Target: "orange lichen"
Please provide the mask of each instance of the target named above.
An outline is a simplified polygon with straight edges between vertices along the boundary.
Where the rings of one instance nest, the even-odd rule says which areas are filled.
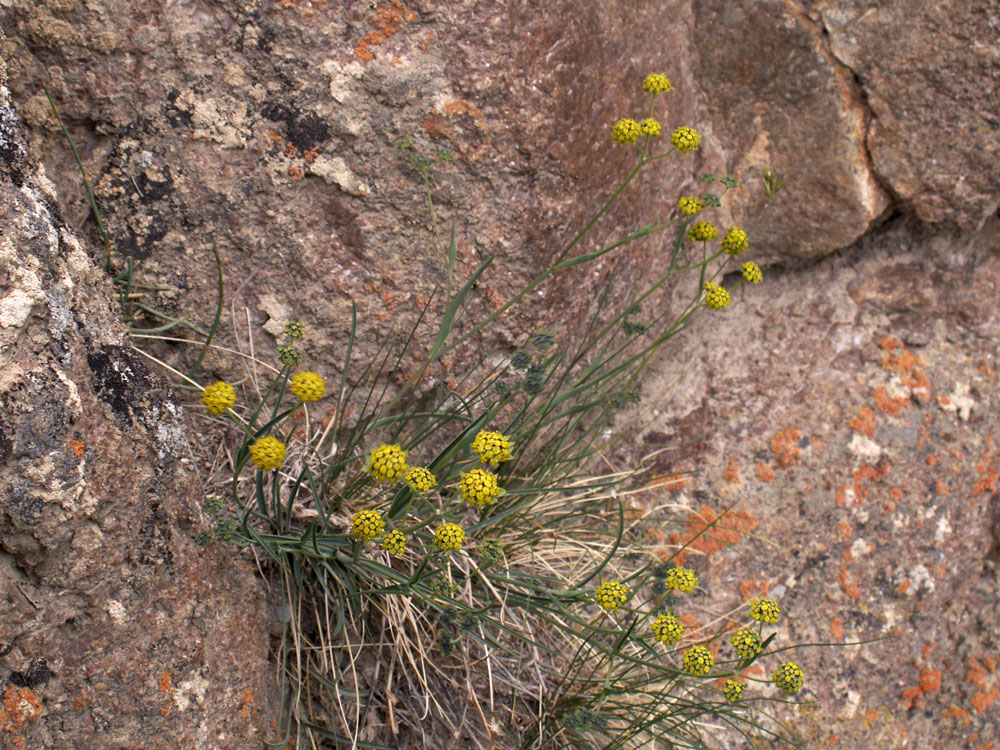
[[[840,534],[842,543],[850,540],[853,534],[853,531],[849,523],[845,520],[840,522],[837,527],[837,529]]]
[[[879,386],[875,390],[873,395],[876,405],[883,411],[890,415],[897,415],[901,413],[903,409],[910,405],[909,399],[904,397],[896,398],[889,396],[885,386]]]
[[[905,704],[906,704],[907,710],[911,710],[918,706],[922,703],[923,695],[923,690],[918,686],[903,691],[902,697]]]
[[[288,169],[288,174],[292,180],[299,180],[303,178],[304,174],[303,170],[299,167],[295,165],[290,165]]]
[[[74,456],[77,458],[82,458],[84,451],[84,443],[78,440],[70,439],[67,443]]]
[[[403,25],[416,19],[417,15],[415,11],[404,7],[399,0],[391,0],[391,2],[378,7],[370,21],[374,29],[357,42],[355,49],[357,56],[367,61],[375,58],[371,47],[380,45],[400,30]]]
[[[934,691],[940,688],[941,684],[941,675],[940,671],[933,669],[925,669],[920,674],[920,686],[925,693]]]
[[[801,432],[795,429],[789,428],[777,432],[771,441],[771,450],[777,456],[778,464],[783,468],[787,468],[800,462],[802,452],[797,442],[802,438]]]
[[[165,669],[161,674],[158,685],[160,692],[166,696],[167,701],[167,705],[159,710],[163,716],[169,715],[173,694],[173,690],[171,678],[169,673]]]
[[[315,149],[310,149],[303,154],[304,161],[308,164],[312,164],[318,156],[319,152]]]
[[[831,635],[834,640],[840,642],[844,640],[845,634],[842,618],[836,617],[831,619],[830,626]]]
[[[947,708],[943,709],[941,714],[943,718],[961,719],[963,722],[963,727],[968,725],[972,720],[972,718],[968,711],[953,703]]]
[[[774,480],[775,476],[775,472],[768,464],[761,460],[758,460],[756,470],[757,477],[764,482],[770,482]]]
[[[870,437],[874,434],[876,427],[875,415],[872,409],[865,407],[856,415],[852,418],[849,424],[852,428],[865,435]]]
[[[252,689],[248,688],[241,694],[242,705],[238,712],[245,721],[250,721],[252,708],[255,702]]]
[[[847,569],[842,566],[838,576],[838,580],[845,593],[851,598],[855,600],[859,599],[861,595],[861,591],[859,587],[849,579]]]
[[[671,543],[684,547],[675,558],[678,563],[683,563],[690,554],[710,555],[726,547],[739,541],[744,533],[753,530],[757,525],[756,519],[745,510],[734,512],[725,510],[720,517],[708,506],[704,506],[689,515],[684,533],[671,534]]]
[[[739,484],[741,480],[739,473],[739,464],[737,460],[733,459],[724,471],[722,475],[727,482],[731,484]]]
[[[998,487],[998,470],[996,466],[989,466],[984,475],[981,476],[974,486],[974,491],[979,494],[996,492]]]
[[[1000,697],[1000,691],[995,687],[987,692],[978,692],[972,697],[971,702],[973,707],[978,713],[982,713],[996,702]]]
[[[949,493],[949,489],[948,484],[940,478],[936,480],[935,487],[935,493],[940,496],[946,495]]]
[[[904,494],[902,490],[898,487],[894,487],[890,489],[890,495],[893,499],[897,501],[901,500]]]
[[[746,602],[768,594],[769,590],[769,584],[765,581],[755,581],[749,580],[742,582],[739,586],[739,590],[741,595]]]
[[[930,454],[925,457],[925,463],[931,466],[935,466],[939,464],[940,460],[938,456],[934,454]]]

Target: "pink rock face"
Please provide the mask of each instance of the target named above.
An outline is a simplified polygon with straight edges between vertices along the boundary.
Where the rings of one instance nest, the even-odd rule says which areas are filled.
[[[808,4],[828,35],[830,50],[856,77],[871,111],[867,145],[877,177],[890,190],[899,209],[932,224],[968,229],[979,228],[1000,206],[1000,174],[996,168],[1000,151],[1000,124],[996,105],[1000,92],[1000,62],[996,54],[996,6],[989,2],[877,4],[854,2],[817,2]]]
[[[65,727],[50,747],[99,747],[77,739],[95,731],[120,746],[181,747],[191,709],[221,718],[208,728],[249,743],[263,724],[265,634],[255,582],[223,560],[199,557],[179,529],[194,524],[193,483],[174,458],[155,458],[163,399],[138,395],[145,419],[115,386],[122,367],[144,372],[128,353],[98,272],[84,262],[103,255],[75,161],[40,89],[47,84],[79,149],[114,244],[113,262],[136,259],[141,282],[171,287],[154,301],[165,313],[210,326],[217,292],[212,250],[222,254],[228,321],[215,343],[238,351],[252,335],[257,356],[271,357],[284,320],[295,316],[310,332],[302,347],[310,370],[339,374],[353,301],[360,317],[355,363],[368,364],[389,331],[406,330],[429,299],[431,316],[441,313],[445,249],[432,230],[414,151],[432,159],[429,177],[442,237],[455,229],[459,283],[489,256],[497,256],[463,313],[475,321],[495,310],[559,252],[629,170],[635,156],[609,141],[614,120],[649,115],[640,82],[649,71],[666,74],[674,83],[657,112],[667,134],[684,124],[704,135],[699,151],[671,157],[634,184],[578,251],[675,214],[679,195],[704,190],[697,173],[735,174],[746,186],[727,194],[720,223],[749,227],[752,258],[765,268],[765,283],[745,293],[768,319],[741,360],[711,361],[717,368],[745,367],[691,396],[702,411],[679,415],[677,441],[692,444],[708,413],[745,406],[767,423],[756,436],[763,459],[738,442],[712,448],[721,472],[737,448],[744,474],[826,500],[828,488],[807,486],[804,472],[814,469],[831,487],[857,468],[840,448],[784,453],[786,466],[766,456],[768,435],[793,427],[827,445],[849,444],[848,416],[871,394],[856,383],[880,373],[876,341],[905,329],[934,350],[940,377],[971,382],[934,329],[932,317],[995,319],[994,268],[971,293],[947,273],[972,273],[962,238],[923,230],[989,231],[1000,193],[996,12],[991,2],[733,1],[528,2],[389,0],[375,4],[306,0],[10,1],[0,8],[13,109],[0,107],[0,145],[7,225],[22,227],[13,247],[39,259],[42,277],[77,279],[70,364],[55,361],[65,316],[29,323],[47,299],[30,283],[5,300],[0,335],[36,326],[18,367],[41,374],[33,391],[12,366],[0,387],[26,409],[50,403],[52,445],[42,443],[36,418],[6,450],[31,443],[62,472],[92,486],[94,507],[67,520],[57,513],[77,486],[57,485],[58,503],[21,489],[11,493],[3,549],[48,590],[31,604],[11,589],[17,610],[2,617],[16,637],[42,609],[44,623],[25,637],[12,670],[56,674],[44,706],[49,723]],[[809,522],[848,523],[852,563],[822,569],[838,606],[823,610],[850,638],[868,632],[859,601],[898,622],[924,605],[917,629],[934,630],[927,583],[938,574],[929,539],[922,539],[920,584],[899,549],[879,565],[924,594],[891,593],[873,562],[898,529],[858,530],[858,518],[815,501]],[[659,268],[673,238],[658,235],[584,268],[556,276],[516,315],[509,315],[485,332],[481,351],[510,353],[541,327],[571,329],[614,270],[613,295]],[[916,482],[896,508],[907,530],[917,521],[919,482],[948,484],[933,524],[948,511],[952,529],[985,511],[981,493],[970,510],[951,508],[959,485],[911,461],[910,433],[886,416],[874,438]],[[893,223],[889,249],[936,260],[865,259],[866,276],[833,261],[781,278],[793,285],[774,303],[767,265],[812,262],[853,245],[880,241],[884,218],[903,213],[923,223],[903,238]],[[62,218],[84,243],[71,270],[44,255],[39,239],[59,227],[36,190],[29,206],[19,189],[32,174],[31,158],[44,163]],[[806,526],[791,528],[795,495],[782,494],[775,535],[795,534],[803,550],[813,550]],[[788,185],[762,216],[760,168],[790,173]],[[968,697],[949,682],[959,660],[983,657],[978,642],[956,653],[936,695],[961,703]],[[205,359],[206,375],[223,379],[241,371],[243,359],[219,351]],[[158,357],[184,370],[198,348],[148,342]],[[944,625],[955,629],[986,595],[967,589]],[[978,422],[959,422],[971,449],[985,449]],[[851,699],[849,686],[817,693],[826,708]],[[936,411],[932,440],[946,443],[952,433]],[[861,599],[877,582],[894,608]],[[944,570],[936,591],[963,583],[959,572]],[[737,394],[725,409],[708,399],[712,389]],[[802,606],[824,593],[819,579],[809,579]],[[978,547],[961,562],[970,571],[987,540],[978,526]],[[7,463],[8,480],[23,482],[29,469]],[[153,373],[143,372],[139,390],[159,392]],[[811,354],[832,346],[837,351],[824,368]],[[912,417],[926,418],[931,407],[911,399]],[[699,327],[693,351],[718,333]],[[824,554],[844,556],[836,541],[823,538]],[[917,652],[898,651],[899,664],[915,664]],[[458,371],[473,357],[466,351],[448,365]],[[818,412],[797,411],[804,391]],[[725,341],[748,340],[735,324]],[[935,734],[917,719],[906,731]],[[18,140],[16,110],[27,127]],[[997,337],[988,326],[969,335]],[[973,470],[955,463],[964,482]]]

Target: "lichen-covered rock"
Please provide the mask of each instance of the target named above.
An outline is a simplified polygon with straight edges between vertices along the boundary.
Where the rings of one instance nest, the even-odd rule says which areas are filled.
[[[643,454],[655,454],[654,476],[681,472],[668,501],[688,508],[655,549],[666,557],[687,541],[683,564],[695,567],[713,612],[734,612],[737,623],[747,621],[742,603],[764,593],[780,602],[776,646],[829,642],[837,647],[799,649],[759,661],[766,679],[784,658],[793,658],[806,672],[802,700],[816,702],[783,715],[810,746],[963,747],[971,736],[984,739],[1000,736],[997,659],[1000,460],[997,437],[1000,316],[1000,221],[993,219],[979,233],[962,237],[914,232],[915,220],[895,220],[887,230],[805,270],[766,272],[763,284],[743,287],[726,313],[708,313],[679,339],[643,390],[655,395],[686,372],[659,421],[651,411],[625,414],[625,426],[655,420],[640,442]],[[747,697],[768,689],[750,682]],[[845,644],[884,637],[859,647]]]
[[[234,556],[200,551],[189,538],[198,524],[200,487],[180,410],[164,382],[128,344],[108,280],[58,217],[52,185],[28,158],[0,68],[0,303],[0,662],[6,686],[0,710],[0,743],[4,748],[193,749],[258,747],[269,728],[271,685],[267,657],[267,621],[261,586]]]

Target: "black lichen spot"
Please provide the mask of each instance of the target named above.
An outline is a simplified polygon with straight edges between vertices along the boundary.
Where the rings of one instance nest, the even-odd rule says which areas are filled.
[[[329,136],[329,131],[325,122],[312,112],[303,114],[287,125],[288,139],[295,147],[304,152],[309,150],[327,140]]]
[[[55,675],[49,668],[44,658],[34,658],[25,670],[12,672],[10,676],[10,680],[15,686],[33,688],[46,682]]]
[[[329,137],[329,129],[325,122],[313,112],[300,112],[280,102],[273,102],[265,105],[261,111],[263,117],[272,121],[285,123],[288,141],[301,152],[305,152],[326,141]]]
[[[71,413],[67,403],[69,396],[61,383],[49,381],[46,385],[46,391],[32,393],[26,397],[31,399],[33,408],[31,412],[16,415],[18,420],[14,428],[13,455],[34,459],[64,450],[68,430],[71,419]]]
[[[149,514],[145,517],[140,527],[138,535],[139,541],[139,549],[138,560],[140,564],[149,565],[171,564],[173,562],[172,537],[168,518],[160,503],[153,501],[151,505]]]
[[[173,128],[186,130],[191,128],[193,117],[191,112],[177,106],[176,102],[181,93],[177,90],[173,90],[167,93],[167,99],[168,105],[166,109],[166,116],[169,123]]]
[[[3,171],[7,172],[12,182],[19,186],[23,185],[25,178],[25,166],[26,152],[20,134],[20,128],[17,116],[12,107],[0,105],[0,162],[3,166]]]
[[[27,485],[21,480],[15,480],[7,489],[0,504],[13,525],[19,530],[26,530],[31,529],[38,525],[42,519],[44,504],[44,500],[28,491]]]
[[[102,400],[109,404],[114,412],[125,420],[128,424],[132,424],[130,406],[139,402],[143,394],[149,387],[149,377],[145,366],[126,348],[118,346],[105,346],[98,350],[88,352],[87,357],[88,365],[95,375],[96,381],[94,390]]]
[[[13,449],[13,443],[10,434],[10,428],[1,414],[0,417],[0,462],[6,461],[11,456]]]

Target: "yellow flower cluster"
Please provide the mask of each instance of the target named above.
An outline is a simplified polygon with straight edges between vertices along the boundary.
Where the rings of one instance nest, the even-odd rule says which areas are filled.
[[[665,75],[653,73],[647,76],[643,82],[643,90],[650,93],[656,94],[671,91],[673,88],[670,80]]]
[[[732,635],[730,640],[738,655],[744,660],[750,659],[760,653],[761,649],[761,643],[760,639],[756,633],[749,629],[742,629],[737,631]]]
[[[804,681],[804,674],[800,667],[794,662],[785,662],[778,667],[773,676],[772,680],[777,687],[787,694],[796,692],[802,688]]]
[[[748,247],[748,237],[746,232],[738,227],[730,227],[721,244],[723,251],[732,256],[737,256]]]
[[[708,241],[718,236],[718,231],[714,225],[707,221],[699,221],[692,225],[688,230],[688,237],[693,241]]]
[[[634,144],[641,132],[639,124],[635,120],[628,118],[624,118],[617,121],[612,128],[612,139],[616,142],[623,145]]]
[[[381,546],[382,550],[388,552],[392,555],[397,557],[404,554],[407,540],[406,534],[398,530],[393,530],[384,536]]]
[[[466,538],[464,530],[456,523],[447,522],[436,528],[434,536],[434,543],[439,549],[447,551],[456,551],[460,549]]]
[[[661,135],[661,125],[659,121],[654,118],[645,118],[640,124],[640,132],[644,135],[653,137],[657,137]]]
[[[358,511],[353,517],[351,530],[353,534],[363,542],[370,541],[381,535],[385,527],[385,523],[378,511],[371,509]]]
[[[249,447],[252,460],[256,467],[264,471],[276,470],[282,465],[286,454],[286,447],[284,443],[271,436],[267,436],[259,439]]]
[[[398,444],[387,444],[383,443],[372,452],[367,471],[377,483],[385,481],[394,482],[403,477],[407,469],[406,460],[406,451]]]
[[[235,405],[236,399],[236,392],[233,386],[223,381],[219,381],[214,384],[206,387],[201,397],[201,401],[211,414],[218,416]]]
[[[512,446],[511,441],[500,432],[492,431],[480,431],[476,436],[471,445],[472,449],[478,456],[481,463],[495,465],[510,460],[512,456],[510,450]]]
[[[666,585],[671,589],[687,593],[691,593],[698,584],[697,576],[693,570],[679,566],[677,566],[667,571],[665,578]]]
[[[742,264],[741,267],[743,278],[750,283],[757,284],[762,281],[762,274],[761,270],[757,264],[751,261]]]
[[[481,469],[476,469],[462,475],[460,486],[461,495],[462,499],[471,505],[481,509],[494,502],[502,493],[495,474]]]
[[[684,628],[677,617],[671,614],[660,614],[651,625],[653,631],[656,639],[668,646],[679,642],[683,636]]]
[[[628,595],[628,588],[623,584],[617,581],[607,581],[599,585],[595,593],[595,598],[598,605],[609,612],[615,612],[626,602]]]
[[[692,128],[683,126],[676,129],[671,137],[671,143],[679,152],[689,152],[697,149],[702,137]]]
[[[724,288],[711,282],[705,282],[705,303],[710,309],[719,310],[725,309],[728,305],[730,301],[730,296],[728,291]]]
[[[704,202],[695,197],[691,196],[682,196],[679,200],[679,207],[682,213],[688,216],[693,216],[699,213],[704,208]]]
[[[407,470],[404,476],[404,480],[414,492],[425,492],[433,489],[436,485],[436,479],[433,473],[424,467],[414,467]]]
[[[325,384],[323,378],[314,372],[306,371],[297,374],[291,379],[290,388],[293,395],[303,402],[314,402],[319,400],[326,392]]]
[[[761,597],[750,602],[749,606],[751,617],[755,620],[771,624],[777,623],[780,612],[780,608],[775,601],[765,597]]]
[[[714,664],[714,657],[709,649],[700,645],[695,645],[684,655],[683,664],[684,670],[688,673],[696,676],[707,675]]]
[[[729,679],[725,683],[723,689],[723,693],[729,703],[736,703],[742,698],[744,689],[744,683],[735,680]]]

